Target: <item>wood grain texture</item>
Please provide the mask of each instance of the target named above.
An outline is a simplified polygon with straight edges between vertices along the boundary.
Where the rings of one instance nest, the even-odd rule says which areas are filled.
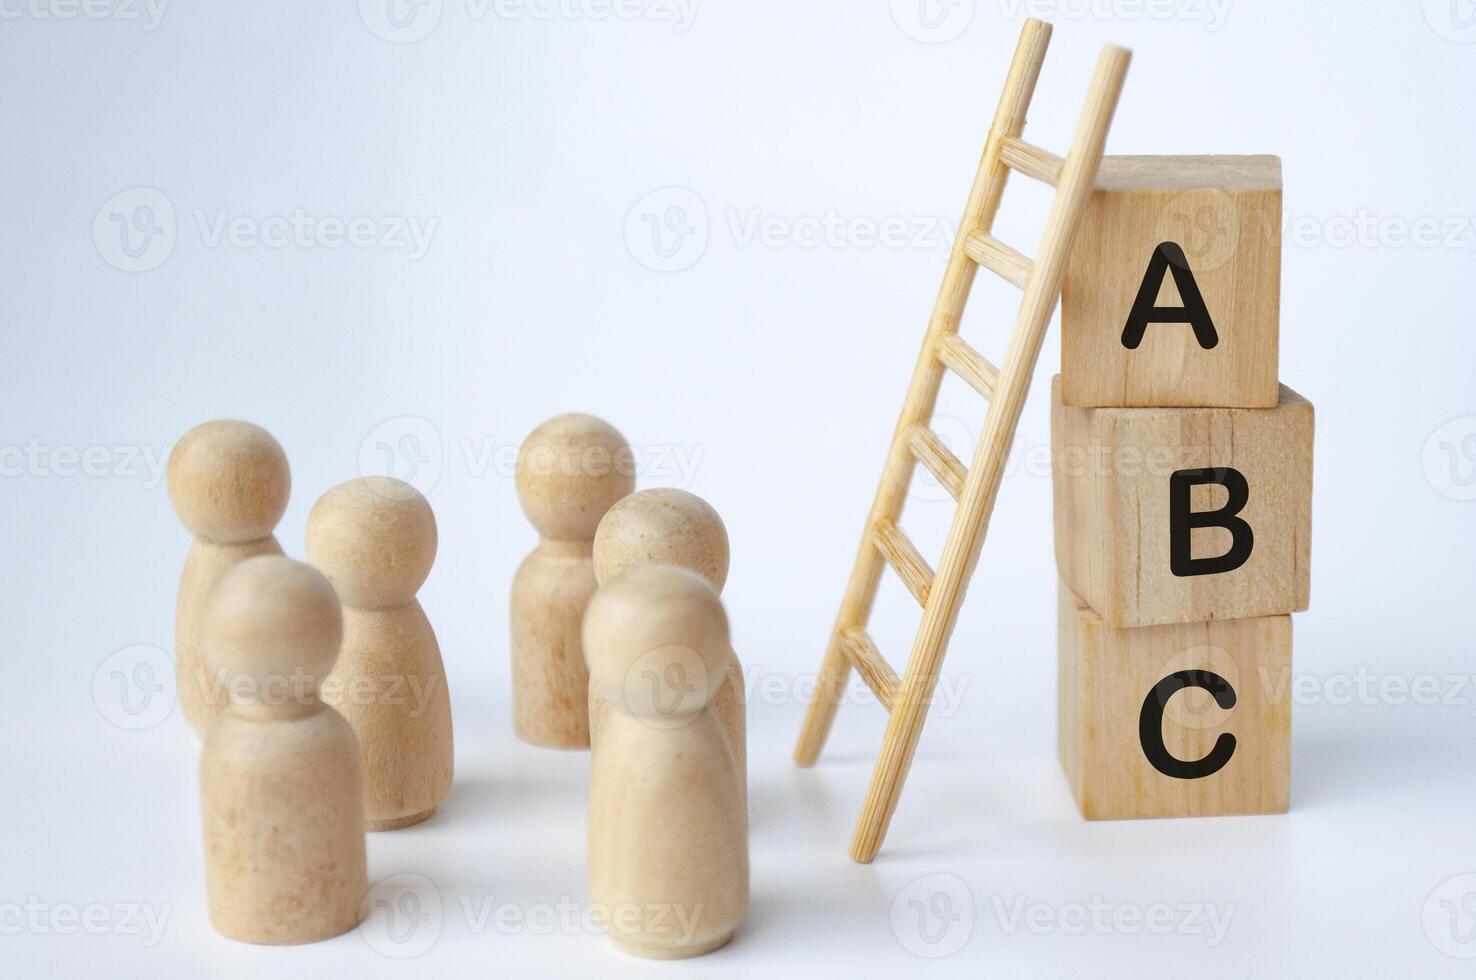
[[[721,675],[731,655],[726,615],[712,585],[695,573],[672,565],[644,565],[629,569],[601,587],[585,612],[584,639],[591,675],[609,707],[593,746],[588,815],[587,864],[589,897],[613,943],[624,952],[647,958],[670,959],[704,955],[728,942],[746,915],[749,892],[748,830],[744,802],[729,739],[709,703],[716,687],[704,679]]]
[[[364,818],[364,782],[358,741],[346,720],[317,697],[318,686],[333,668],[341,637],[340,601],[328,581],[312,567],[279,556],[259,556],[240,562],[222,576],[202,612],[200,637],[212,671],[226,679],[231,702],[208,730],[199,762],[206,883],[211,924],[224,936],[253,943],[290,944],[313,942],[343,933],[359,923],[367,887]]]
[[[588,675],[582,649],[581,628],[583,609],[597,587],[593,567],[593,539],[604,513],[634,489],[634,461],[630,445],[614,427],[590,414],[572,413],[554,417],[537,427],[520,446],[516,467],[516,488],[521,508],[539,533],[539,543],[517,569],[510,593],[510,621],[514,728],[520,739],[545,747],[580,748],[589,746]]]
[[[1291,616],[1276,616],[1122,629],[1109,626],[1062,582],[1059,595],[1058,743],[1060,759],[1083,817],[1105,819],[1285,812],[1290,800]],[[1178,671],[1210,671],[1228,681],[1236,696],[1232,709],[1222,709],[1205,689],[1186,688],[1166,700],[1160,728],[1164,746],[1175,758],[1190,761],[1205,759],[1225,732],[1236,740],[1228,762],[1214,773],[1190,780],[1167,775],[1152,765],[1142,747],[1139,730],[1142,705],[1159,681]]]
[[[731,649],[726,667],[716,680],[717,687],[712,696],[710,706],[728,741],[734,758],[735,768],[745,809],[747,801],[746,686],[741,663]],[[610,712],[610,706],[602,690],[591,678],[588,688],[589,735],[591,747],[596,745],[600,737],[600,728]]]
[[[192,543],[182,571],[176,597],[175,662],[177,696],[182,716],[192,729],[202,736],[224,711],[229,700],[221,679],[210,674],[199,646],[198,634],[200,614],[207,596],[224,573],[242,561],[260,555],[283,555],[283,550],[274,535],[262,539],[236,544],[219,544],[199,537]]]
[[[883,707],[890,711],[894,707],[900,685],[900,679],[893,668],[884,658],[869,635],[861,629],[855,627],[842,631],[840,638],[842,649],[860,677],[876,695]]]
[[[437,639],[416,595],[431,569],[437,546],[437,528],[430,505],[414,486],[395,479],[375,476],[351,479],[321,496],[309,514],[306,539],[308,560],[326,575],[342,600],[344,633],[339,656],[320,692],[323,702],[340,712],[353,728],[361,750],[365,783],[365,822],[370,831],[386,831],[411,826],[432,816],[451,788],[454,764],[453,735],[449,687]]]
[[[889,709],[887,728],[849,848],[851,859],[868,864],[877,854],[900,798],[967,587],[980,555],[1008,454],[1048,324],[1058,302],[1068,254],[1095,178],[1131,56],[1128,50],[1108,45],[1101,51],[1067,157],[1059,159],[1019,140],[1051,34],[1050,25],[1031,18],[1023,26],[948,261],[868,517],[793,758],[799,766],[812,766],[823,746],[854,661],[863,661],[867,678]],[[894,696],[887,696],[891,672],[855,643],[855,631],[866,629],[885,562],[897,569],[924,608],[905,671],[899,676]],[[996,369],[956,335],[979,262],[1023,289],[1002,367]],[[933,452],[918,431],[932,416],[944,370],[952,368],[991,402],[968,469]],[[957,483],[958,505],[935,574],[896,526],[918,460]],[[992,239],[992,226],[1011,168],[1055,184],[1057,190],[1033,261]]]
[[[366,828],[375,832],[409,827],[431,817],[452,788],[454,769],[453,729],[448,684],[436,635],[418,600],[390,609],[346,609],[343,651],[331,677],[339,685],[326,700],[342,714],[357,734],[364,766]]]
[[[582,612],[598,586],[593,569],[592,550],[588,542],[543,541],[519,566],[512,582],[510,610],[514,728],[519,738],[536,745],[561,748],[581,748],[589,746],[588,675],[581,642]]]
[[[273,532],[287,505],[291,484],[289,466],[281,445],[267,432],[255,424],[236,420],[215,420],[198,425],[183,435],[171,451],[166,474],[170,503],[181,522],[195,537],[182,572],[176,596],[175,669],[178,702],[185,721],[201,736],[229,702],[220,681],[206,670],[198,638],[200,611],[209,593],[223,573],[245,559],[259,555],[282,555],[282,550]]]
[[[926,606],[935,573],[915,545],[897,525],[895,521],[884,517],[872,530],[873,543],[921,606]]]
[[[208,732],[200,760],[208,900],[213,928],[229,938],[261,944],[299,944],[329,938],[358,926],[367,885],[363,806],[363,777],[357,740],[345,719],[329,707],[305,715],[264,722],[227,709]]]
[[[913,426],[908,435],[908,447],[917,461],[922,463],[938,482],[957,500],[961,494],[967,476],[966,467],[927,425],[918,424]]]
[[[864,524],[865,530],[845,589],[793,756],[797,765],[808,767],[815,763],[828,735],[850,673],[850,662],[842,646],[842,631],[867,624],[885,561],[872,542],[871,531],[882,518],[898,519],[916,463],[908,443],[913,428],[930,420],[946,366],[937,356],[941,338],[956,335],[978,267],[964,251],[963,236],[956,236],[898,419],[892,435],[879,485]],[[1052,27],[1032,18],[1023,26],[960,222],[961,230],[991,229],[1009,175],[1001,160],[1001,140],[1020,135],[1048,45]]]
[[[729,574],[730,546],[726,528],[718,512],[700,496],[675,488],[652,488],[627,495],[608,510],[600,522],[592,545],[596,580],[602,585],[633,569],[649,565],[673,565],[699,574],[720,596]],[[746,808],[747,769],[746,686],[741,661],[730,646],[729,659],[710,702],[733,751],[742,796]],[[590,744],[599,738],[599,728],[610,707],[598,685],[589,681]]]
[[[1047,184],[1054,186],[1058,183],[1064,162],[1061,158],[1050,152],[1035,146],[1017,137],[1004,137],[1000,142],[1001,150],[1000,161],[1012,170]]]
[[[992,398],[999,381],[999,369],[956,334],[945,334],[936,338],[933,354],[939,362],[961,378],[985,398]]]
[[[999,376],[931,586],[874,771],[848,850],[854,861],[869,863],[878,852],[898,803],[926,718],[951,634],[984,543],[1008,455],[1047,328],[1058,300],[1067,256],[1095,176],[1131,57],[1127,50],[1107,45],[1100,54],[1071,146],[1060,172],[1057,190],[1031,267]],[[907,425],[899,429],[901,451],[911,457],[906,445]]]
[[[1280,405],[1274,409],[1184,408],[1088,409],[1061,404],[1059,377],[1051,390],[1055,543],[1058,571],[1074,591],[1111,626],[1126,627],[1277,615],[1309,607],[1312,463],[1314,415],[1311,404],[1283,385]],[[1227,466],[1244,474],[1250,498],[1238,515],[1251,526],[1255,540],[1248,561],[1230,572],[1180,577],[1173,574],[1170,563],[1170,475],[1177,470]],[[1222,555],[1232,545],[1230,532],[1217,526],[1190,532],[1194,557]],[[1225,505],[1227,494],[1222,486],[1194,486],[1190,501],[1194,511],[1212,511]]]
[[[1067,405],[1129,407],[1182,406],[1275,407],[1277,398],[1282,192],[1280,159],[1274,156],[1105,156],[1067,268],[1062,297],[1062,397]],[[1187,323],[1150,323],[1137,349],[1127,349],[1122,340],[1129,314],[1158,244],[1168,240],[1180,245],[1214,324],[1219,343],[1206,351]],[[1182,305],[1170,275],[1156,305]]]

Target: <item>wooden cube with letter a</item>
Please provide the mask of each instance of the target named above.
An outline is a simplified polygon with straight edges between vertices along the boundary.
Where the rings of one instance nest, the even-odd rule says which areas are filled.
[[[1087,819],[1106,819],[1286,812],[1290,782],[1291,618],[1287,615],[1122,629],[1110,627],[1062,582],[1059,614],[1058,749],[1079,810]]]
[[[1053,386],[1052,430],[1055,542],[1058,571],[1072,589],[1110,626],[1128,627],[1279,615],[1308,608],[1314,412],[1310,403],[1283,385],[1276,408],[1078,408],[1063,404],[1059,378]]]
[[[1282,194],[1280,162],[1276,156],[1108,156],[1104,160],[1067,267],[1062,294],[1062,378],[1064,403],[1074,406],[1198,406],[1273,407],[1278,403],[1278,338]]]

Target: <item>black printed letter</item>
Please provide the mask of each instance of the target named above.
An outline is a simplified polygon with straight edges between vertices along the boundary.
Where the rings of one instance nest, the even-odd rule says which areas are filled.
[[[1172,696],[1184,688],[1197,687],[1209,692],[1221,708],[1228,710],[1236,704],[1236,695],[1228,681],[1213,672],[1205,670],[1182,670],[1174,673],[1158,682],[1148,694],[1141,709],[1139,727],[1140,743],[1145,756],[1155,769],[1171,778],[1190,779],[1206,777],[1222,769],[1229,761],[1235,749],[1236,739],[1231,733],[1221,733],[1211,751],[1199,761],[1183,761],[1170,754],[1163,740],[1162,721],[1167,703]]]
[[[1208,351],[1218,344],[1218,337],[1210,315],[1181,247],[1173,242],[1161,242],[1153,253],[1122,333],[1122,344],[1129,349],[1136,349],[1141,343],[1149,323],[1190,323],[1200,346]],[[1155,302],[1166,271],[1171,271],[1183,305],[1179,307],[1157,307]]]
[[[1247,503],[1249,494],[1247,481],[1239,471],[1228,467],[1179,470],[1170,474],[1170,566],[1173,576],[1186,577],[1232,571],[1245,563],[1251,555],[1254,537],[1251,526],[1237,515]],[[1216,557],[1196,559],[1192,557],[1191,532],[1195,527],[1225,527],[1232,533],[1232,545],[1226,553]],[[1228,499],[1224,507],[1218,510],[1196,512],[1191,509],[1191,489],[1194,485],[1217,483],[1227,487]]]

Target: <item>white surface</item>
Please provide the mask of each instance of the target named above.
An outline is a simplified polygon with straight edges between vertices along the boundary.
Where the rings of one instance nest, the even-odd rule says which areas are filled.
[[[937,229],[959,212],[1022,14],[1052,5],[955,1],[929,29],[909,3],[702,2],[685,30],[658,16],[599,18],[596,4],[429,2],[440,19],[422,40],[396,44],[377,4],[167,4],[158,23],[66,15],[66,0],[0,3],[2,359],[4,709],[0,713],[0,971],[7,976],[313,976],[750,975],[760,967],[811,975],[1146,973],[1469,976],[1476,947],[1476,877],[1471,845],[1474,688],[1442,679],[1470,674],[1476,396],[1472,389],[1476,37],[1456,5],[1231,3],[1212,26],[1184,5],[1065,4],[1028,133],[1043,146],[1064,150],[1099,43],[1136,49],[1110,151],[1280,153],[1293,226],[1284,251],[1281,376],[1318,407],[1312,610],[1297,617],[1293,808],[1289,816],[1087,824],[1077,816],[1054,755],[1054,637],[1046,401],[1058,340],[1049,339],[982,561],[946,665],[963,698],[931,719],[882,858],[861,868],[843,853],[884,725],[880,710],[848,705],[816,770],[788,762],[803,708],[793,692],[816,668],[943,262]],[[419,435],[441,529],[441,554],[421,597],[439,634],[454,689],[458,782],[434,822],[369,841],[371,876],[424,875],[444,909],[413,963],[383,956],[358,933],[302,949],[256,949],[217,938],[205,919],[192,738],[176,713],[142,732],[118,728],[110,655],[138,644],[171,650],[174,589],[188,542],[148,466],[190,425],[219,415],[253,418],[279,436],[293,464],[294,496],[278,535],[297,554],[314,497],[359,470],[361,446]],[[665,968],[623,958],[558,912],[582,901],[584,757],[524,747],[510,733],[505,603],[512,569],[534,542],[506,476],[510,450],[542,418],[576,408],[608,416],[645,454],[641,485],[682,484],[709,498],[728,521],[735,557],[726,598],[747,670],[778,689],[751,706],[753,913],[734,945],[699,962]],[[299,209],[314,219],[413,218],[429,247],[267,246],[252,236]],[[1162,936],[1130,928],[1135,914],[1192,903],[1233,911],[1222,941],[1188,927]],[[902,663],[916,611],[889,579],[875,629],[885,654]],[[1022,182],[1007,198],[1001,235],[1031,252],[1046,195]],[[966,333],[997,357],[1012,293],[979,290]],[[175,233],[129,259],[113,222],[143,202]],[[905,519],[926,551],[940,545],[951,508],[920,493]],[[909,903],[949,892],[970,919],[934,920],[941,944],[925,944]],[[695,236],[653,250],[650,220],[680,205]],[[1432,706],[1378,687],[1425,677],[1447,686]],[[978,403],[950,389],[955,441],[976,430]],[[157,942],[129,931],[128,904],[167,916]],[[905,241],[868,245],[867,224],[901,216]],[[1439,242],[1412,243],[1398,229],[1422,217],[1440,223]],[[1078,913],[1096,900],[1119,925],[1100,930]],[[221,218],[243,218],[233,239],[213,237]],[[68,453],[95,447],[85,476]]]

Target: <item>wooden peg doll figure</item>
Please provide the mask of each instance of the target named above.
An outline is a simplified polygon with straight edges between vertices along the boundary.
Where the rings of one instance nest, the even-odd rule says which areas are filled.
[[[749,868],[746,819],[730,744],[709,702],[730,656],[727,620],[720,600],[707,582],[686,569],[662,564],[635,567],[601,586],[586,610],[582,632],[590,673],[609,704],[592,757],[588,821],[587,869],[590,899],[615,945],[626,953],[649,958],[683,958],[707,953],[727,943],[747,913]]]
[[[649,564],[669,564],[688,569],[704,578],[720,595],[729,570],[729,541],[722,519],[708,503],[694,494],[674,488],[652,488],[627,495],[607,511],[594,536],[593,553],[596,580],[602,585],[628,569]],[[711,702],[732,747],[741,788],[746,791],[746,715],[744,681],[741,663],[732,650]],[[597,685],[590,684],[591,741],[597,738],[598,725],[607,705]]]
[[[300,944],[335,936],[357,926],[367,889],[361,757],[353,731],[338,713],[318,700],[317,687],[332,667],[342,638],[339,600],[325,577],[309,566],[280,556],[257,556],[228,569],[207,598],[201,617],[201,640],[211,668],[221,672],[231,701],[206,734],[200,764],[207,893],[211,923],[226,937],[253,943]]]
[[[261,554],[283,554],[273,532],[286,507],[290,489],[290,474],[286,457],[279,443],[261,427],[243,421],[221,420],[204,423],[187,432],[174,447],[168,460],[167,485],[171,505],[184,525],[195,537],[182,572],[177,595],[175,652],[177,696],[182,716],[200,736],[229,702],[219,678],[209,676],[200,653],[198,633],[201,604],[222,573],[244,559]]]
[[[309,561],[327,576],[343,603],[344,639],[338,659],[322,690],[322,698],[348,720],[358,738],[364,765],[366,829],[376,832],[415,825],[431,816],[451,787],[453,771],[453,733],[448,685],[435,633],[415,595],[431,570],[437,547],[437,525],[428,501],[411,485],[393,478],[372,476],[350,480],[329,490],[315,504],[308,518],[306,547]]]
[[[510,611],[514,725],[519,737],[536,745],[569,748],[589,746],[588,676],[581,645],[581,620],[586,605],[597,586],[593,570],[592,544],[597,526],[609,507],[634,489],[634,470],[631,449],[618,431],[600,419],[582,413],[554,417],[531,432],[520,449],[516,466],[516,489],[523,510],[540,535],[540,542],[519,567],[513,580]]]

